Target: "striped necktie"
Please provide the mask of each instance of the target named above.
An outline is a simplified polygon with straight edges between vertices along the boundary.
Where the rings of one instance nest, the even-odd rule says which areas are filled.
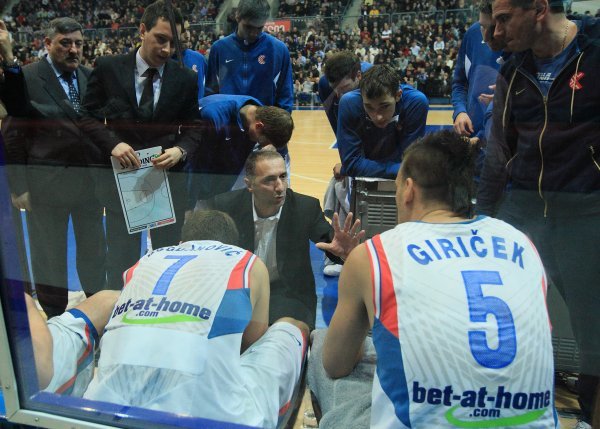
[[[68,86],[68,96],[70,100],[75,111],[79,113],[81,109],[81,103],[80,99],[79,94],[73,82],[73,73],[67,72],[62,74],[62,78],[67,82]]]

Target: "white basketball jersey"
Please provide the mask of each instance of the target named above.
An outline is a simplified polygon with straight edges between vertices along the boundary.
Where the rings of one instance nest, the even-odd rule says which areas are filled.
[[[368,241],[367,246],[373,274],[374,325],[373,338],[378,360],[372,395],[371,428],[452,428],[456,427],[519,428],[553,428],[559,425],[554,409],[554,382],[551,331],[545,302],[546,282],[543,266],[535,249],[526,236],[504,222],[489,217],[479,217],[474,220],[456,224],[405,223]]]
[[[196,241],[156,250],[143,257],[137,264],[124,273],[125,286],[101,340],[101,354],[97,373],[84,396],[91,399],[225,421],[244,422],[244,412],[252,416],[254,406],[248,401],[240,375],[240,351],[242,335],[252,316],[248,275],[257,256],[240,248],[212,241]]]

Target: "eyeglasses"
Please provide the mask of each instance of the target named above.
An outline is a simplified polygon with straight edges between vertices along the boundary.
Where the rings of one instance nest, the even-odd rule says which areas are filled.
[[[63,38],[65,39],[62,39],[58,42],[61,46],[65,48],[71,48],[74,44],[76,48],[81,48],[83,45],[83,40],[72,40],[67,38]]]

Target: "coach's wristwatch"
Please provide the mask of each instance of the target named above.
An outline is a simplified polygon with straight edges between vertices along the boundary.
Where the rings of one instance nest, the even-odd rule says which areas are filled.
[[[173,146],[176,148],[180,150],[182,155],[180,161],[186,161],[187,155],[187,151],[182,148],[183,147],[177,146]]]

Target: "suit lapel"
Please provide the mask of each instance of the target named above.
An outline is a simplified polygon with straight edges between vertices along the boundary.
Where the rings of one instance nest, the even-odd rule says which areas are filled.
[[[166,112],[171,110],[176,103],[171,102],[172,99],[171,94],[177,94],[177,74],[175,68],[179,66],[174,64],[169,60],[165,65],[163,72],[160,94],[159,98],[154,110],[153,118],[162,117]],[[169,117],[174,116],[169,113]]]
[[[280,218],[278,222],[276,238],[276,259],[278,268],[280,275],[282,272],[282,268],[285,262],[283,255],[288,254],[287,250],[287,243],[294,238],[289,236],[294,227],[293,220],[292,194],[289,188],[286,192],[286,199],[283,205]]]
[[[122,66],[116,70],[117,75],[120,80],[120,84],[125,92],[134,112],[138,113],[138,104],[136,96],[136,89],[135,91],[136,83],[135,75],[136,65],[136,51],[122,57]]]
[[[77,120],[77,115],[70,102],[66,93],[63,88],[52,67],[48,62],[46,58],[43,58],[40,62],[38,75],[41,80],[46,83],[43,86],[51,98],[55,101],[56,105],[62,109],[68,117],[74,120]]]
[[[252,194],[247,190],[243,190],[240,192],[244,192],[244,195],[240,209],[240,246],[254,252],[255,248],[254,237],[255,237],[253,212],[252,201]]]
[[[77,81],[79,89],[80,100],[83,101],[83,99],[86,93],[87,89],[87,82],[88,80],[87,75],[83,72],[81,68],[78,68],[77,72]]]

